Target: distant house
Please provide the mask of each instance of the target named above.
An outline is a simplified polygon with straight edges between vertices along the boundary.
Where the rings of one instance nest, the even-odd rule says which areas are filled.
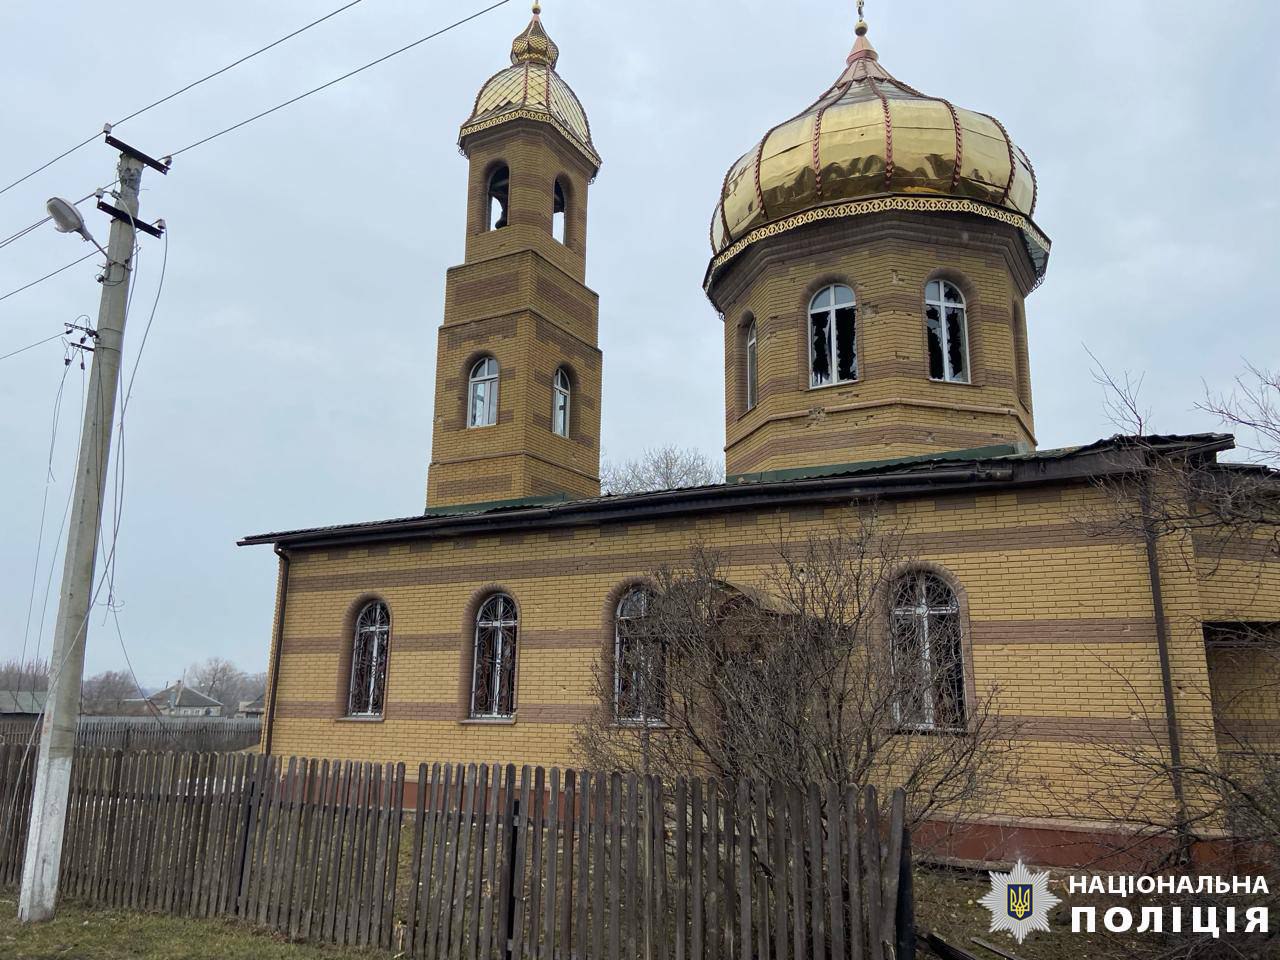
[[[265,692],[252,700],[243,700],[239,702],[239,706],[235,716],[238,718],[260,718],[264,715],[265,709]]]
[[[44,710],[47,694],[43,691],[20,691],[2,690],[0,694],[0,720],[22,721],[22,720],[34,722]]]
[[[149,706],[162,716],[221,717],[223,709],[222,703],[190,687],[180,681],[146,698]]]

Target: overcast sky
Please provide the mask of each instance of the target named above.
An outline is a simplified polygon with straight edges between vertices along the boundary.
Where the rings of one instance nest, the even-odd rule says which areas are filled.
[[[115,582],[120,628],[143,684],[160,684],[210,654],[265,668],[276,584],[271,549],[235,547],[242,534],[421,513],[429,452],[436,340],[446,268],[462,260],[466,166],[455,140],[481,83],[506,63],[511,39],[529,19],[525,0],[515,0],[485,17],[293,107],[180,157],[168,177],[145,173],[142,215],[170,225],[168,272],[126,420],[124,490]],[[1091,441],[1110,432],[1082,343],[1115,369],[1142,373],[1156,429],[1179,433],[1217,426],[1192,408],[1203,387],[1227,388],[1247,358],[1273,366],[1280,355],[1276,302],[1280,74],[1273,55],[1280,5],[1264,0],[1206,5],[1177,0],[1071,3],[1016,0],[871,0],[866,11],[882,62],[905,83],[999,117],[1035,163],[1041,189],[1036,219],[1055,243],[1046,282],[1027,304],[1038,432],[1042,447]],[[709,256],[707,226],[725,169],[769,127],[805,107],[837,77],[853,39],[854,0],[546,0],[543,22],[561,47],[560,72],[584,101],[604,167],[591,194],[588,282],[601,295],[605,454],[619,459],[668,441],[719,453],[723,445],[721,328],[699,285]],[[215,4],[7,0],[0,7],[0,86],[7,92],[0,187],[120,117],[339,5],[337,0],[222,0]],[[56,561],[48,606],[42,603],[68,492],[82,374],[72,366],[54,456],[31,625],[27,623],[62,347],[56,342],[0,362],[0,658],[49,649],[61,561]],[[483,0],[366,0],[337,18],[116,130],[121,138],[159,157],[484,6]],[[0,304],[0,355],[50,335],[98,306],[93,260]],[[96,142],[0,197],[0,239],[38,219],[48,196],[79,197],[114,177],[115,153]],[[0,295],[87,252],[81,240],[45,228],[0,250]],[[159,280],[163,243],[145,237],[125,363],[136,354]],[[91,620],[87,671],[119,667],[122,649],[104,607]],[[105,242],[107,218],[88,211],[91,228]]]

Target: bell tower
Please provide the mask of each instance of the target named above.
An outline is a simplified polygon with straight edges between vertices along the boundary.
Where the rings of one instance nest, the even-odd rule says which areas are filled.
[[[511,63],[485,83],[461,132],[459,145],[469,162],[465,261],[447,272],[444,319],[439,331],[432,455],[428,474],[427,509],[551,498],[583,498],[599,495],[601,355],[598,345],[598,296],[585,284],[588,189],[601,165],[580,100],[555,70],[560,50],[544,30],[536,3],[530,23],[512,44]]]

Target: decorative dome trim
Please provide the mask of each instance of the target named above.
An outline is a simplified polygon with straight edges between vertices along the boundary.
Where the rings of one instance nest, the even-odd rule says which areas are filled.
[[[460,148],[468,136],[516,120],[531,120],[547,123],[556,129],[598,170],[601,160],[593,145],[589,120],[579,98],[555,70],[560,50],[547,34],[540,21],[539,10],[535,5],[533,17],[524,31],[512,43],[511,65],[497,72],[482,86],[477,96],[470,116],[462,126],[459,139]]]
[[[714,257],[708,273],[709,281],[725,262],[752,242],[800,224],[833,216],[826,207],[866,213],[865,199],[881,210],[888,195],[914,200],[967,201],[959,204],[907,204],[897,209],[944,209],[992,217],[992,210],[1003,210],[1030,229],[1024,235],[1039,278],[1046,267],[1049,242],[1031,220],[1039,195],[1034,168],[1000,121],[990,115],[957,107],[946,99],[929,96],[896,79],[884,68],[868,39],[866,21],[858,20],[855,45],[838,80],[807,109],[771,129],[727,171],[709,233]]]
[[[703,288],[709,293],[715,280],[726,265],[754,243],[821,221],[894,211],[959,213],[975,215],[1005,223],[1020,231],[1037,276],[1036,286],[1042,283],[1051,245],[1050,241],[1027,216],[1001,207],[963,198],[890,195],[821,206],[757,228],[725,248],[710,262]]]

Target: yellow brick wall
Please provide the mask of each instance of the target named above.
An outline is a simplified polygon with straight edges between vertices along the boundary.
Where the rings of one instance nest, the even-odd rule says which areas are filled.
[[[612,524],[296,552],[291,565],[273,747],[277,753],[396,760],[490,761],[574,765],[573,731],[597,709],[595,677],[611,642],[610,602],[624,586],[666,562],[679,562],[697,542],[721,552],[727,579],[740,586],[761,586],[775,557],[778,531],[798,539],[855,521],[856,506],[703,515],[694,519]],[[1020,734],[1006,747],[1017,760],[1019,786],[993,814],[1085,820],[1113,818],[1118,810],[1161,802],[1159,789],[1139,788],[1118,756],[1163,735],[1164,714],[1150,590],[1143,544],[1085,531],[1079,517],[1099,508],[1101,492],[1086,484],[1015,493],[926,497],[888,502],[912,555],[946,569],[964,589],[968,620],[964,626],[976,691],[996,698],[1000,713]],[[507,591],[520,605],[517,716],[512,724],[472,723],[466,721],[474,608],[478,598],[494,588]],[[1170,648],[1184,735],[1201,749],[1205,721],[1212,727],[1206,654],[1199,632],[1199,586],[1194,566],[1180,555],[1186,544],[1162,545],[1161,566],[1170,623]],[[341,719],[349,624],[354,607],[371,595],[387,601],[393,617],[386,717],[373,722]]]
[[[447,273],[444,320],[439,331],[431,466],[428,472],[427,503],[434,507],[562,494],[585,498],[599,494],[601,354],[598,348],[598,296],[584,285],[588,183],[595,170],[547,124],[524,121],[502,125],[463,142],[470,160],[466,262]],[[485,354],[499,362],[498,422],[490,427],[467,428],[468,377],[472,365]],[[507,227],[488,230],[487,182],[495,164],[507,163],[511,177]],[[563,365],[571,372],[570,437],[560,437],[552,431],[552,383],[556,370]],[[567,187],[566,235],[563,245],[552,236],[552,197],[557,178]]]
[[[1014,232],[1000,225],[899,214],[804,229],[757,243],[719,277],[711,295],[724,316],[726,372],[726,462],[729,475],[872,460],[1002,444],[1035,447],[1023,302],[1030,278]],[[858,381],[813,389],[809,387],[808,306],[813,294],[832,282],[852,287],[857,303]],[[965,384],[930,381],[924,315],[925,286],[932,279],[948,279],[962,289],[967,307],[971,383]],[[758,327],[758,404],[746,410],[745,330],[753,319]]]

